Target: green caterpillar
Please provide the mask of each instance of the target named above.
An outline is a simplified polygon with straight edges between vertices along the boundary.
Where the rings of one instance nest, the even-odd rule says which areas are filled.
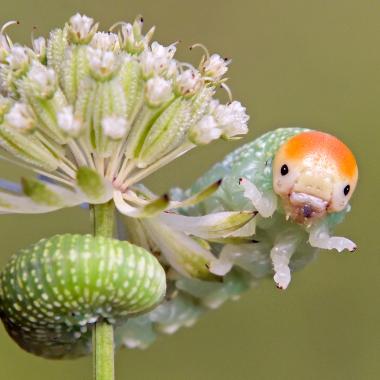
[[[129,348],[146,347],[154,341],[159,333],[174,333],[179,327],[192,325],[206,311],[220,306],[226,299],[234,299],[246,289],[263,278],[271,276],[279,288],[286,289],[290,283],[292,273],[302,268],[315,258],[320,248],[353,251],[357,245],[345,237],[331,236],[334,226],[343,220],[350,208],[349,202],[356,186],[358,171],[355,159],[350,150],[338,139],[325,133],[299,128],[281,128],[267,133],[229,154],[199,178],[189,190],[176,189],[174,195],[180,200],[193,196],[217,181],[223,179],[217,191],[198,204],[159,216],[153,223],[142,220],[145,228],[147,239],[152,238],[155,244],[160,247],[160,242],[152,232],[159,226],[159,232],[174,230],[176,234],[185,232],[203,239],[202,248],[206,245],[204,239],[210,238],[209,248],[215,257],[207,256],[210,271],[223,277],[223,282],[208,282],[201,278],[193,278],[186,271],[180,276],[174,277],[171,287],[177,290],[174,296],[146,315],[131,318],[122,330],[123,343]],[[226,235],[223,244],[215,240],[215,226],[204,223],[204,216],[209,217],[221,212],[258,211],[255,217],[233,235]],[[253,224],[253,229],[246,229],[247,224]],[[161,251],[165,254],[165,246],[161,245]]]
[[[119,327],[129,317],[127,316],[151,309],[161,301],[166,291],[166,277],[163,269],[155,257],[143,249],[124,241],[88,235],[74,235],[64,234],[41,240],[28,248],[21,250],[11,258],[0,276],[0,291],[1,317],[10,336],[24,349],[34,354],[48,358],[77,357],[91,353],[91,328],[97,320],[104,320]]]

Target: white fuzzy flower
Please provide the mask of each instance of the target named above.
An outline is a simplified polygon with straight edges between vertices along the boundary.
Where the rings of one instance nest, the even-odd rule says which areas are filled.
[[[172,89],[171,82],[161,77],[155,77],[148,80],[146,84],[146,95],[148,103],[152,106],[158,106],[169,100],[172,94]]]
[[[227,72],[229,63],[232,61],[227,59],[226,59],[217,54],[212,54],[204,63],[202,69],[203,72],[206,77],[210,77],[215,80],[220,80],[223,75]]]
[[[157,58],[161,58],[168,59],[168,60],[172,59],[176,51],[175,43],[165,47],[162,44],[161,46],[157,41],[153,42],[151,46],[151,50],[155,57]]]
[[[117,50],[119,47],[119,43],[118,36],[114,33],[100,32],[96,32],[98,33],[95,33],[91,41],[90,46],[91,46],[96,49],[100,49],[104,51],[107,50]]]
[[[74,117],[73,108],[72,106],[69,106],[62,108],[60,112],[57,113],[57,119],[59,128],[60,128],[66,133],[71,136],[77,136],[79,133],[81,128],[81,124],[79,120],[78,120]]]
[[[1,147],[33,169],[37,168],[59,188],[61,183],[73,189],[73,193],[57,207],[82,203],[100,203],[110,200],[115,189],[124,193],[119,203],[124,213],[137,217],[153,214],[168,207],[167,196],[154,202],[154,206],[145,208],[146,199],[140,203],[130,191],[132,186],[198,145],[206,144],[216,139],[243,133],[246,126],[244,109],[235,104],[224,106],[212,101],[217,87],[224,81],[219,79],[227,69],[228,62],[217,55],[210,56],[204,47],[205,55],[197,70],[191,64],[175,60],[176,44],[164,46],[156,42],[150,43],[154,28],[143,34],[143,20],[138,16],[133,23],[120,22],[113,25],[110,32],[97,30],[98,24],[87,16],[76,14],[61,28],[54,29],[46,40],[41,37],[34,39],[31,48],[14,44],[4,32],[7,27],[17,22],[6,23],[0,30],[0,124],[4,125],[0,138]],[[92,175],[100,185],[96,197],[92,188],[86,195],[76,174],[84,167],[92,171]],[[31,208],[25,203],[21,208],[27,212],[35,211],[37,206],[34,201]],[[21,131],[27,131],[34,128],[37,133],[20,135]],[[14,209],[19,213],[21,206],[15,199]],[[194,242],[189,239],[189,250],[193,250]],[[41,205],[40,212],[45,212],[47,205]],[[207,267],[201,263],[202,271]]]
[[[70,18],[70,21],[71,33],[77,37],[75,38],[79,41],[84,40],[91,35],[94,31],[93,25],[94,21],[92,18],[88,17],[85,15],[81,15],[78,13],[76,14]]]
[[[114,140],[120,139],[125,136],[129,128],[128,122],[125,118],[116,116],[109,116],[103,118],[101,123],[103,131],[104,134],[112,139],[116,139]]]
[[[56,78],[54,70],[34,61],[28,74],[28,77],[34,86],[38,96],[45,97],[51,95],[55,91],[56,85]]]
[[[214,114],[216,120],[219,126],[222,130],[223,137],[227,138],[231,138],[235,136],[245,134],[248,132],[248,128],[247,123],[250,117],[246,114],[246,110],[239,101],[234,101],[227,105],[220,105],[220,104],[215,107]]]
[[[11,50],[9,55],[7,56],[6,60],[13,71],[21,71],[26,68],[29,62],[29,58],[25,48],[24,48],[20,46],[14,46]]]
[[[106,77],[115,72],[118,67],[118,61],[114,53],[110,51],[104,51],[100,49],[97,49],[90,47],[87,48],[87,53],[91,69],[94,74],[101,77]]]
[[[5,119],[6,122],[13,127],[20,130],[20,131],[25,132],[32,130],[35,126],[35,120],[33,112],[30,107],[25,104],[21,103],[15,103],[8,113],[6,114]]]
[[[187,95],[192,95],[201,87],[202,83],[202,78],[200,74],[197,70],[189,69],[184,71],[178,75],[175,81],[176,90],[181,94],[186,96]]]
[[[149,43],[153,35],[155,28],[153,27],[148,31],[146,35],[142,35],[143,19],[140,15],[135,20],[133,24],[129,23],[123,23],[121,29],[122,41],[122,45],[125,50],[132,54],[137,54],[143,51],[148,48]]]
[[[155,75],[170,74],[167,76],[173,75],[173,70],[175,73],[176,65],[172,59],[175,53],[176,49],[174,44],[165,47],[154,41],[151,46],[151,50],[145,50],[141,55],[140,59],[144,75],[148,77]]]
[[[218,125],[214,117],[210,115],[205,115],[191,130],[189,136],[191,141],[198,145],[204,145],[209,143],[214,140],[218,139],[221,136],[222,132],[218,127]]]

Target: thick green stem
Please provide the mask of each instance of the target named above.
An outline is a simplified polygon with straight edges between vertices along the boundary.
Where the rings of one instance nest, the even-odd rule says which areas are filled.
[[[98,321],[95,325],[93,331],[93,358],[94,368],[93,372],[94,380],[114,380],[114,339],[113,326],[104,321]],[[113,237],[114,223],[114,204],[112,200],[110,202],[98,205],[92,205],[92,218],[94,235],[97,236]]]
[[[97,205],[92,205],[92,214],[93,232],[95,236],[103,236],[113,238],[114,222],[114,205],[113,200],[106,203]]]
[[[113,326],[105,322],[101,322],[95,324],[93,331],[93,349],[94,371],[94,380],[114,380],[114,341]]]

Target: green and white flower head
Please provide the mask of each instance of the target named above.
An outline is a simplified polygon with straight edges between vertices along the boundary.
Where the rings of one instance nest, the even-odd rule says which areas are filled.
[[[142,18],[138,17],[134,23],[117,23],[107,32],[98,31],[98,25],[92,18],[76,13],[63,28],[53,30],[48,38],[33,38],[32,48],[14,44],[4,30],[14,22],[6,24],[1,31],[0,38],[1,55],[0,74],[1,105],[0,143],[5,158],[30,169],[48,179],[41,182],[46,192],[58,192],[57,205],[44,204],[40,197],[37,205],[32,196],[2,193],[1,212],[44,212],[85,202],[100,203],[116,197],[120,205],[136,207],[136,203],[128,203],[125,194],[139,182],[171,161],[199,145],[207,144],[221,137],[229,139],[247,133],[247,116],[244,108],[237,102],[214,106],[216,88],[224,83],[223,75],[227,72],[229,61],[216,54],[210,55],[206,52],[198,69],[175,59],[176,43],[166,46],[151,41],[154,27],[144,36]],[[90,189],[86,181],[97,184],[99,189]],[[30,207],[21,207],[18,201],[21,197]]]

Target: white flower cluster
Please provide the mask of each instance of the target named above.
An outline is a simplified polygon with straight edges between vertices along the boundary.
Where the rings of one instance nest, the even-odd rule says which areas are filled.
[[[19,46],[15,46],[10,50],[10,54],[7,56],[6,61],[12,71],[17,72],[24,71],[27,67],[29,63],[29,58],[27,52],[23,47]]]
[[[112,74],[117,70],[118,66],[118,62],[117,58],[113,52],[109,51],[99,48],[93,48],[89,46],[87,49],[87,53],[91,71],[96,78],[105,78]]]
[[[35,124],[34,116],[32,111],[30,107],[25,104],[19,103],[15,103],[6,115],[4,120],[10,125],[18,130],[23,131],[30,131],[34,128]]]
[[[118,36],[114,33],[108,32],[96,32],[90,43],[90,46],[96,49],[99,49],[105,51],[111,51],[120,49]]]
[[[114,25],[109,32],[98,31],[98,25],[92,18],[76,13],[63,28],[54,30],[48,39],[41,37],[34,39],[32,48],[12,44],[5,32],[6,23],[0,34],[0,91],[14,106],[1,109],[0,139],[4,140],[2,148],[8,150],[36,170],[46,170],[55,161],[54,179],[60,178],[64,183],[75,181],[77,169],[82,165],[95,169],[100,176],[114,183],[115,187],[124,189],[196,146],[206,144],[218,138],[231,139],[246,133],[248,117],[243,106],[237,100],[225,105],[214,99],[216,88],[225,84],[223,77],[228,68],[229,61],[216,54],[209,55],[206,49],[198,69],[175,59],[176,42],[166,47],[156,42],[150,44],[154,27],[145,36],[142,32],[143,20],[139,16],[134,23],[119,23]],[[14,142],[8,139],[9,128],[17,128],[17,133],[33,132],[33,139],[26,140],[11,133]],[[40,157],[51,156],[50,164]],[[33,149],[28,149],[24,144],[34,144]]]
[[[81,15],[78,13],[71,17],[69,22],[70,26],[70,33],[72,37],[75,42],[85,43],[89,41],[97,29],[97,25],[94,25],[94,20],[86,15]]]
[[[216,99],[210,103],[210,114],[203,116],[198,123],[193,126],[190,132],[190,138],[197,144],[207,144],[221,137],[228,139],[234,138],[234,137],[246,134],[248,131],[247,123],[249,119],[248,115],[246,114],[246,110],[239,102],[235,101],[227,105],[221,105]]]
[[[154,33],[155,27],[153,27],[148,31],[146,35],[142,35],[143,19],[141,16],[138,16],[133,24],[129,23],[121,23],[122,45],[123,48],[130,52],[130,54],[138,54],[142,52],[148,48],[151,39]]]
[[[142,68],[143,75],[147,78],[154,76],[162,75],[169,78],[175,75],[177,70],[176,63],[173,59],[176,49],[174,44],[167,47],[162,46],[157,42],[153,42],[150,48],[148,47],[141,55],[140,60]]]
[[[224,58],[217,54],[213,54],[205,60],[201,67],[201,70],[205,76],[209,77],[215,80],[220,80],[226,72],[227,72],[228,68],[227,66],[232,62],[228,59]]]
[[[35,93],[38,97],[45,98],[51,96],[55,92],[56,88],[56,77],[55,72],[52,68],[48,68],[45,66],[37,62],[33,62],[30,69],[28,73],[28,78],[34,87]]]

